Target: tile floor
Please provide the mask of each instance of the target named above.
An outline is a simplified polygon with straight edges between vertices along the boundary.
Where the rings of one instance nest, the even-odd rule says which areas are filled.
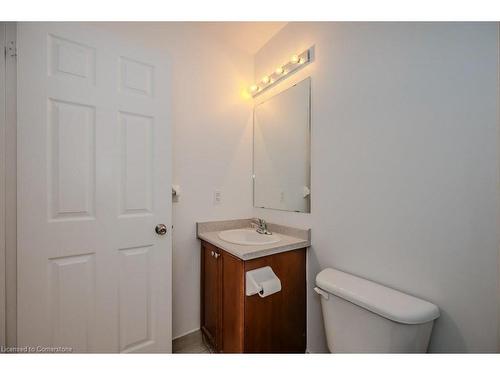
[[[203,342],[202,335],[200,330],[194,332],[184,336],[178,338],[173,341],[173,354],[207,354],[211,353],[210,348]]]

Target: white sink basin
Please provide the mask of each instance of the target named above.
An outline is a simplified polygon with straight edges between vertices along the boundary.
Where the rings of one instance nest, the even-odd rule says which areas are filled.
[[[258,233],[253,229],[236,229],[230,230],[222,231],[218,233],[218,237],[223,240],[232,243],[242,245],[263,245],[275,243],[280,241],[280,237],[275,234],[270,235],[266,235]]]

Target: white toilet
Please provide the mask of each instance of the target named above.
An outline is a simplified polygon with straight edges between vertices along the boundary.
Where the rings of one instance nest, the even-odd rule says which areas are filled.
[[[317,274],[315,291],[322,296],[321,302],[328,347],[331,353],[426,353],[434,321],[440,315],[438,307],[431,303],[376,283],[335,269],[328,268]]]

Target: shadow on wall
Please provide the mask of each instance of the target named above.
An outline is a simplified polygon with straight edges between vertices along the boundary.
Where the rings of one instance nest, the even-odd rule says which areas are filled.
[[[307,264],[307,318],[307,351],[311,353],[328,353],[329,351],[327,346],[324,328],[323,315],[321,309],[321,297],[314,291],[316,275],[322,270],[313,245],[308,249]],[[310,325],[311,317],[321,324]]]
[[[444,346],[441,344],[437,344],[436,337],[443,337],[445,331],[446,335],[447,341],[446,347],[447,347],[446,353],[463,353],[474,352],[474,348],[468,348],[458,326],[455,323],[451,316],[440,308],[440,317],[435,321],[430,340],[428,352],[433,353],[442,353],[444,352],[438,348]]]

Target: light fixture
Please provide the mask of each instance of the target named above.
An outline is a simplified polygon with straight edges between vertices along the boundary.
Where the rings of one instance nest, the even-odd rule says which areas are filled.
[[[264,91],[275,84],[301,68],[308,63],[311,62],[311,55],[312,47],[299,54],[295,54],[291,56],[288,62],[276,68],[272,74],[263,76],[260,82],[252,85],[248,90],[253,97],[260,95]]]

